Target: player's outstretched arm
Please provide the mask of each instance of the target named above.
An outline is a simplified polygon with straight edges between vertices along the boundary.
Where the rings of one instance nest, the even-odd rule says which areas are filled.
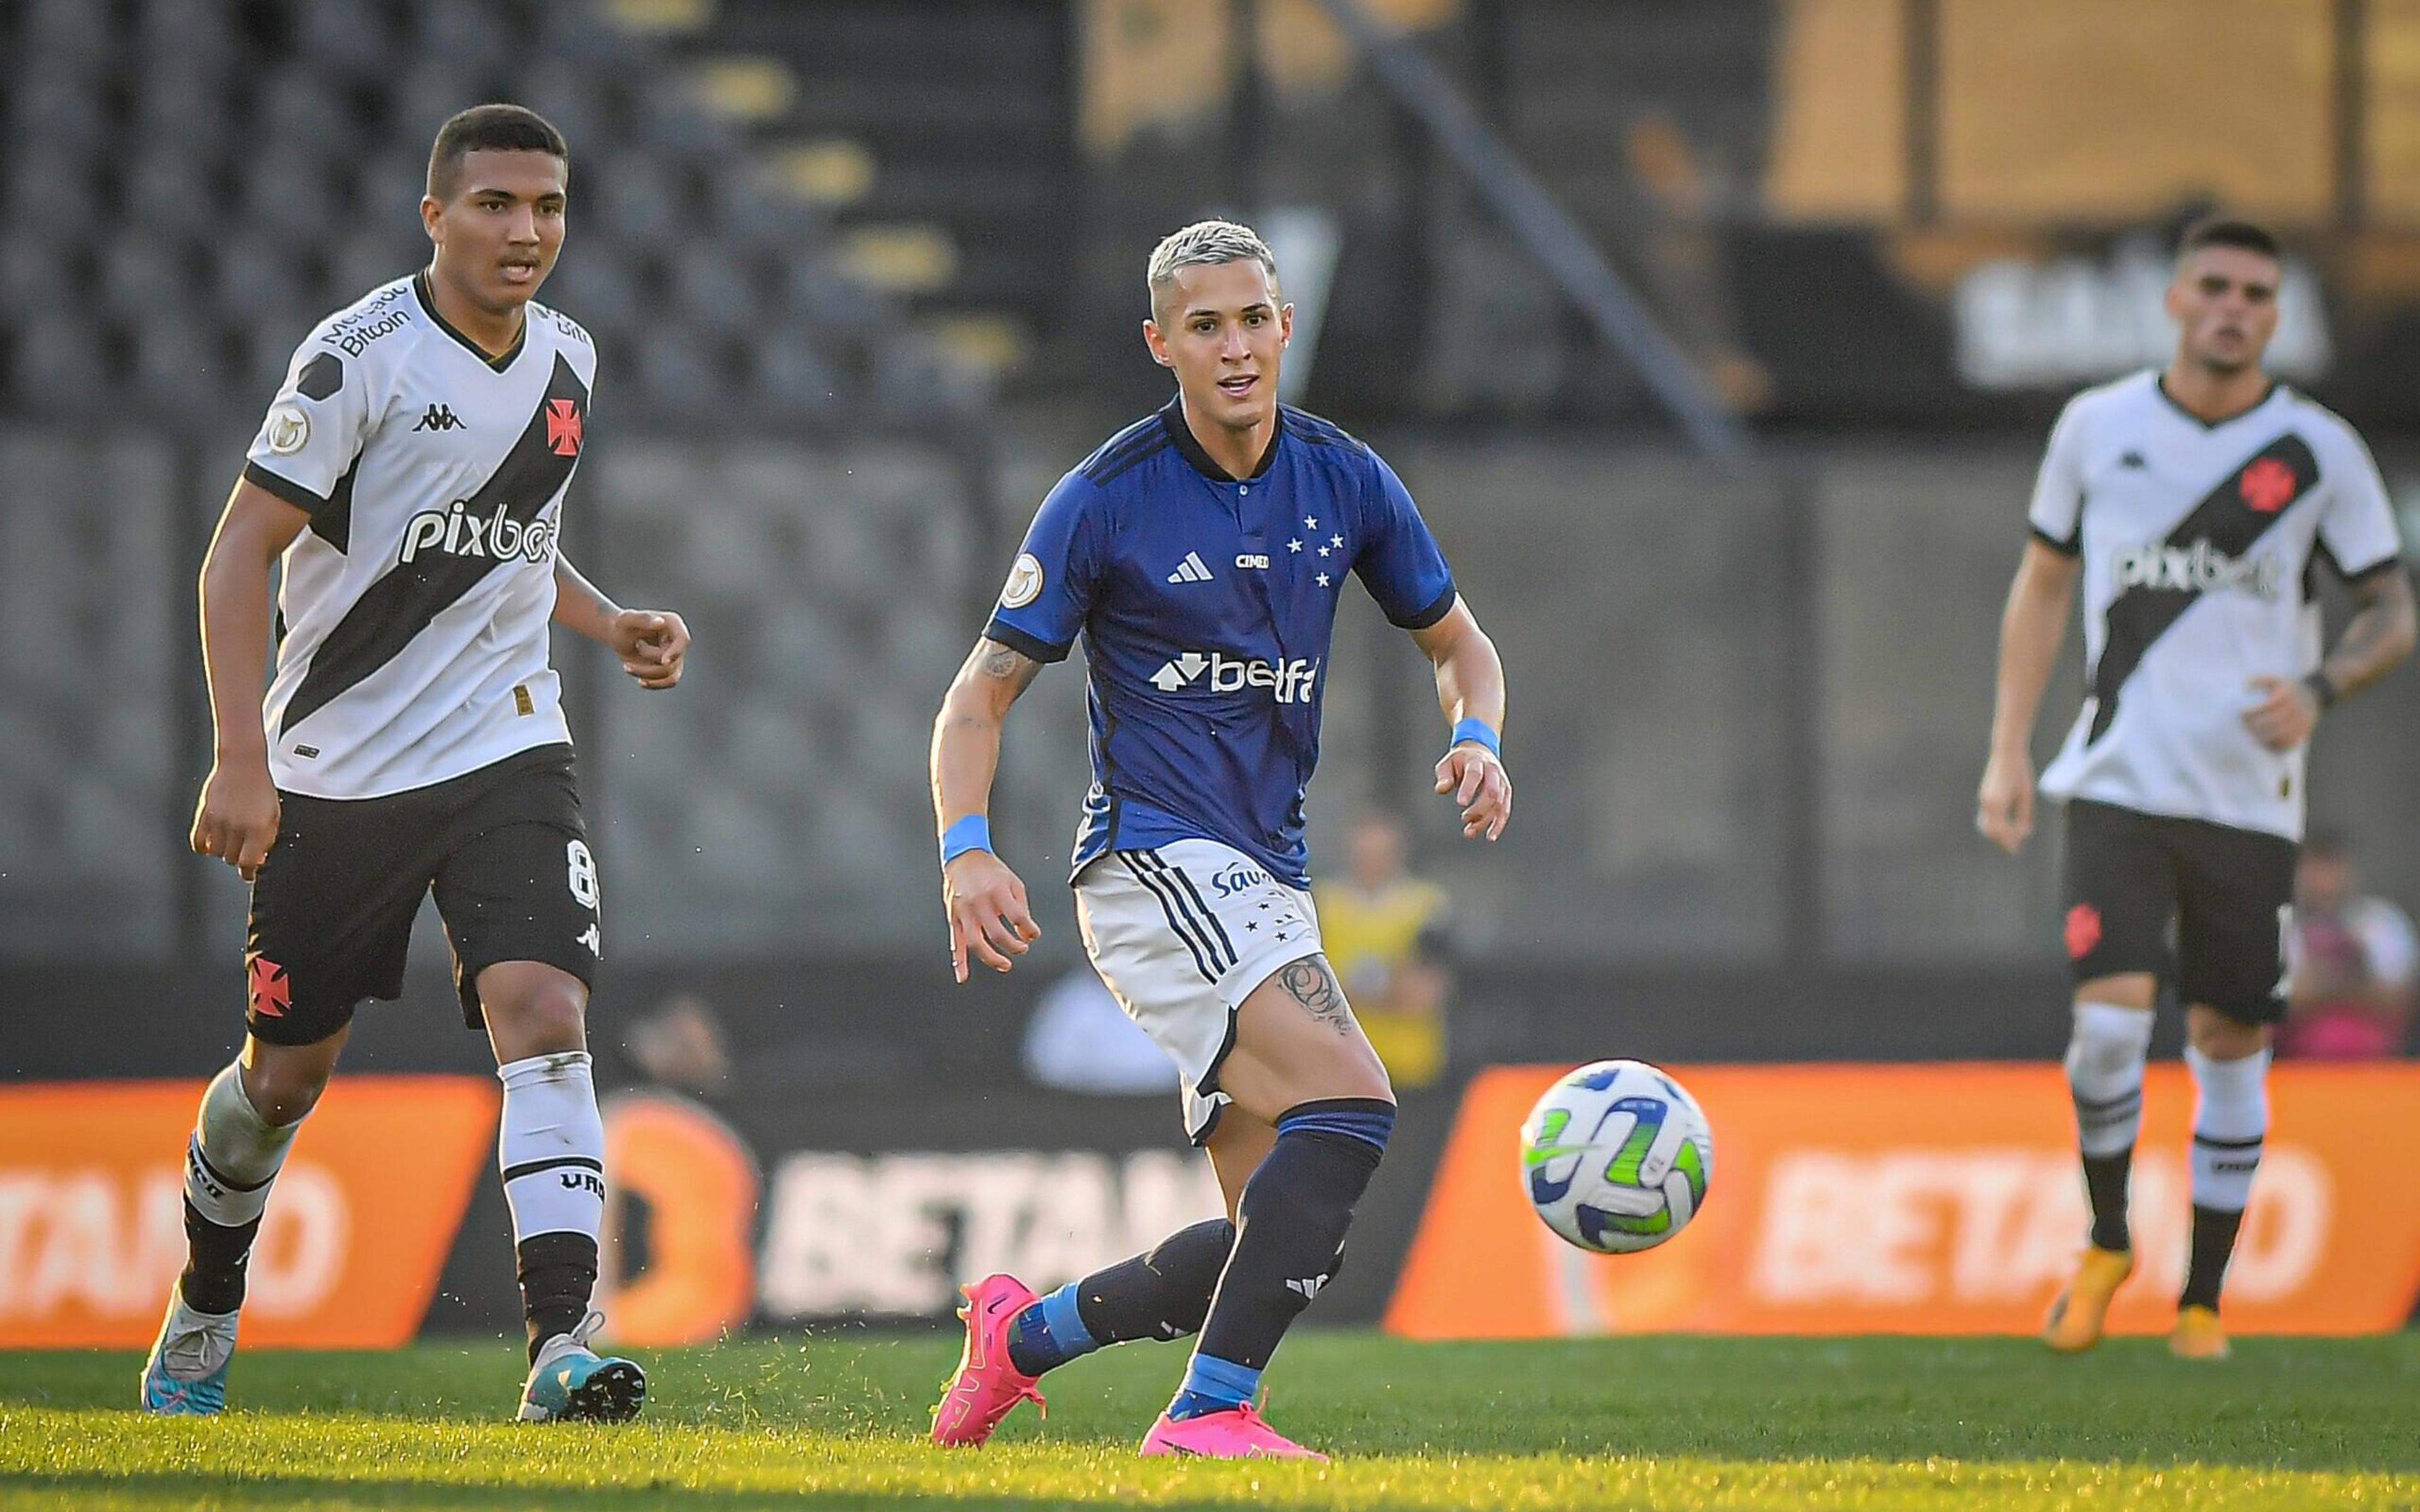
[[[1434,666],[1441,710],[1452,727],[1452,744],[1436,767],[1435,792],[1450,795],[1461,809],[1465,838],[1499,839],[1512,808],[1512,786],[1500,756],[1500,740],[1506,711],[1506,685],[1501,660],[1490,638],[1481,629],[1466,602],[1457,601],[1442,620],[1411,635]]]
[[[1002,973],[1040,937],[1022,881],[992,852],[986,818],[1006,712],[1040,671],[1041,663],[988,638],[980,640],[950,687],[937,718],[931,754],[931,781],[941,841],[943,896],[950,930],[954,976],[961,984],[968,980],[970,956]]]
[[[2029,746],[2036,715],[2063,640],[2079,570],[2079,561],[2036,539],[2028,541],[2004,609],[1989,753],[1978,793],[1977,825],[1980,833],[2012,856],[2022,848],[2033,826],[2036,780]]]
[[[593,585],[559,552],[555,568],[557,594],[553,621],[614,651],[627,673],[647,689],[669,689],[680,681],[690,639],[683,619],[671,611],[621,609]]]
[[[194,853],[222,857],[250,882],[273,843],[280,823],[280,805],[270,769],[261,709],[271,627],[270,567],[308,524],[309,515],[250,481],[239,481],[232,491],[204,562],[199,589],[202,649],[214,728],[214,764],[200,794],[189,841]]]
[[[2273,751],[2292,751],[2309,738],[2320,713],[2329,705],[2377,682],[2412,655],[2417,633],[2413,592],[2404,568],[2396,563],[2351,585],[2357,609],[2317,673],[2295,682],[2274,677],[2254,678],[2251,687],[2263,699],[2242,717],[2254,734]]]

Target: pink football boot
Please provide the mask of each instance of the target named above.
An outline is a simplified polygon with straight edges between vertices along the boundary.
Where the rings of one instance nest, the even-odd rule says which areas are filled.
[[[1328,1457],[1297,1444],[1280,1434],[1248,1402],[1233,1409],[1179,1420],[1163,1413],[1143,1441],[1140,1452],[1142,1457],[1187,1456],[1218,1458],[1283,1458],[1327,1462]]]
[[[946,1446],[982,1446],[1018,1402],[1031,1400],[1047,1414],[1045,1399],[1037,1388],[1037,1379],[1016,1370],[1007,1349],[1007,1333],[1017,1315],[1036,1300],[1036,1294],[1011,1275],[994,1274],[961,1289],[968,1303],[957,1311],[968,1326],[960,1365],[934,1412],[931,1435],[935,1443]]]

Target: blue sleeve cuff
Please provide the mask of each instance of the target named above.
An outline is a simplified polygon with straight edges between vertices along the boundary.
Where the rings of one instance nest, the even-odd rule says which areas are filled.
[[[1458,590],[1450,582],[1435,599],[1408,615],[1398,618],[1390,616],[1390,620],[1397,627],[1410,631],[1423,630],[1439,623],[1450,612],[1458,600]]]
[[[996,616],[987,623],[984,636],[1037,662],[1047,665],[1064,660],[1072,646],[1072,641],[1056,644],[1048,643]]]

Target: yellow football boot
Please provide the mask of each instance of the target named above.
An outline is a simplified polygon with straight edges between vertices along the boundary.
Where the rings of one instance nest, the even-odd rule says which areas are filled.
[[[2220,1361],[2230,1357],[2231,1346],[2215,1308],[2199,1305],[2187,1305],[2180,1308],[2169,1340],[2170,1352],[2179,1359],[2196,1361]]]
[[[2115,1251],[2087,1246],[2071,1279],[2050,1306],[2041,1335],[2050,1348],[2062,1352],[2078,1352],[2098,1344],[2103,1335],[2106,1314],[2116,1291],[2130,1276],[2134,1266],[2131,1251]]]

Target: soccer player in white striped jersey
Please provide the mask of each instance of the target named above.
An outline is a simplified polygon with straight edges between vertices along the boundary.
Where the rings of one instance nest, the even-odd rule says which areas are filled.
[[[202,623],[217,753],[193,824],[193,849],[225,860],[252,883],[246,1033],[240,1057],[209,1082],[188,1149],[184,1212],[190,1257],[142,1377],[142,1405],[159,1414],[222,1411],[251,1244],[287,1148],[330,1079],[360,1003],[398,996],[413,916],[432,890],[449,933],[464,1020],[490,1040],[504,1086],[499,1150],[528,1326],[531,1370],[518,1413],[524,1420],[630,1417],[645,1396],[640,1366],[589,1350],[604,1197],[603,1138],[583,1034],[588,981],[602,952],[600,904],[549,644],[550,620],[609,646],[642,687],[666,689],[679,681],[689,637],[677,615],[616,608],[558,553],[563,502],[584,446],[596,351],[577,323],[534,301],[564,238],[569,154],[554,127],[517,105],[484,105],[455,116],[437,133],[421,213],[435,251],[430,264],[322,321],[299,349],[229,501],[202,572]],[[283,562],[274,674],[262,703],[272,562]]]
[[[2134,1268],[2126,1196],[2155,1001],[2164,977],[2187,1007],[2188,1061],[2197,1089],[2193,1139],[2191,1253],[2170,1348],[2183,1359],[2220,1359],[2229,1351],[2217,1304],[2269,1123],[2265,1078],[2273,1026],[2284,1016],[2282,952],[2304,816],[2305,747],[2324,710],[2385,675],[2414,647],[2414,607],[2383,485],[2361,438],[2336,415],[2265,376],[2260,359],[2276,324],[2282,255],[2269,232],[2242,221],[2208,220],[2186,231],[2165,303],[2180,332],[2171,363],[2078,394],[2055,425],[2030,509],[2032,533],[2006,606],[1989,757],[1978,795],[1978,828],[2013,854],[2032,829],[2031,727],[2082,580],[2088,694],[2040,790],[2067,803],[2065,945],[2074,979],[2072,1036],[2066,1058],[2092,1223],[2087,1248],[2044,1324],[2047,1343],[2068,1352],[2098,1342],[2112,1297]],[[2323,559],[2349,580],[2357,612],[2324,657],[2310,575]]]

